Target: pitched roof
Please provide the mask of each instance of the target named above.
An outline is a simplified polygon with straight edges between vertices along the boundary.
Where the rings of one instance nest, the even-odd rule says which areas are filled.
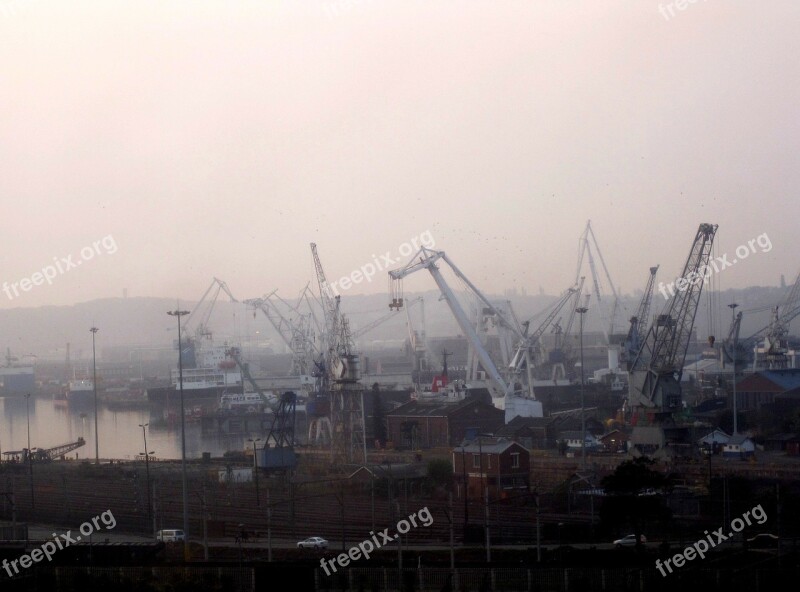
[[[470,453],[486,453],[499,454],[505,451],[509,448],[513,446],[521,448],[527,451],[523,446],[513,441],[502,438],[487,438],[480,442],[474,440],[459,447],[454,448],[454,452],[461,453],[461,452]]]
[[[800,387],[800,370],[796,369],[782,369],[778,370],[768,370],[757,372],[745,377],[737,383],[737,389],[743,392],[753,392],[782,393]]]
[[[743,434],[737,434],[736,436],[732,436],[727,445],[740,445],[749,440],[751,440],[747,435]]]

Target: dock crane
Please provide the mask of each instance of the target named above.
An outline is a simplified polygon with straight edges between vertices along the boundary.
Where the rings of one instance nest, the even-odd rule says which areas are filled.
[[[364,464],[366,460],[366,449],[363,392],[360,382],[359,358],[355,350],[348,318],[340,311],[340,296],[332,296],[317,250],[316,244],[311,243],[311,249],[318,282],[325,323],[326,347],[320,365],[321,375],[321,386],[330,393],[331,454],[332,462],[339,464]]]
[[[591,225],[591,220],[588,220],[584,231],[579,240],[579,255],[575,281],[576,285],[581,275],[584,258],[588,260],[594,288],[595,298],[604,318],[608,325],[603,327],[607,343],[610,343],[610,339],[614,332],[616,317],[620,304],[620,299],[610,275]],[[612,299],[610,312],[607,309],[606,297],[601,288],[600,275],[597,271],[594,252],[600,262]]]
[[[314,341],[311,326],[312,321],[310,313],[306,314],[297,314],[294,319],[289,319],[271,299],[276,292],[273,292],[260,298],[250,299],[243,301],[247,306],[261,311],[292,353],[291,365],[289,371],[290,376],[306,377],[311,375],[313,359],[319,352]]]
[[[225,281],[214,277],[211,284],[207,289],[194,309],[185,321],[185,326],[187,335],[194,333],[194,337],[198,342],[204,338],[210,340],[212,336],[212,333],[208,326],[209,321],[215,307],[218,298],[221,292],[225,293],[234,304],[239,302],[232,294]],[[213,296],[209,299],[209,294],[215,289]],[[194,320],[196,324],[191,324]]]
[[[508,367],[513,376],[520,376],[523,370],[527,373],[527,382],[530,396],[534,398],[532,369],[541,363],[542,351],[541,337],[546,332],[562,309],[567,303],[573,299],[574,294],[578,291],[577,287],[569,287],[562,295],[552,308],[544,320],[533,333],[529,334],[530,321],[524,321],[523,326],[523,339],[518,343],[513,357]]]
[[[681,380],[685,358],[693,327],[703,286],[703,272],[707,267],[718,225],[704,223],[699,226],[679,281],[684,286],[666,304],[663,310],[653,321],[631,364],[628,401],[635,415],[631,441],[639,453],[673,456],[681,448],[689,445],[689,429],[675,424],[675,415],[683,410]]]
[[[728,337],[722,343],[722,358],[725,363],[733,363],[734,359],[737,369],[743,369],[752,362],[752,370],[787,368],[789,347],[788,338],[790,324],[800,313],[800,273],[789,290],[783,302],[779,305],[739,311],[732,319]],[[771,310],[771,319],[769,323],[745,338],[739,338],[739,332],[743,314],[759,313],[767,310]]]
[[[645,339],[649,327],[648,322],[656,276],[659,266],[649,268],[649,274],[647,283],[636,313],[630,320],[630,327],[626,338],[620,351],[621,355],[621,361],[626,363],[626,368],[629,372],[636,355]]]
[[[484,369],[490,377],[495,387],[493,398],[495,406],[505,410],[506,423],[516,416],[543,417],[541,402],[520,396],[515,392],[513,384],[508,384],[481,342],[475,328],[437,266],[437,262],[443,261],[470,290],[482,306],[490,311],[496,318],[498,323],[507,329],[516,332],[518,338],[525,339],[512,322],[500,312],[443,252],[421,247],[408,264],[398,269],[389,271],[391,301],[389,305],[390,309],[399,309],[404,306],[403,289],[403,278],[425,268],[430,273],[464,334],[474,350]]]
[[[766,369],[782,369],[788,366],[788,355],[789,349],[788,338],[791,321],[800,313],[800,273],[783,303],[773,309],[771,321],[764,333],[762,345],[755,349],[754,370],[761,368]]]

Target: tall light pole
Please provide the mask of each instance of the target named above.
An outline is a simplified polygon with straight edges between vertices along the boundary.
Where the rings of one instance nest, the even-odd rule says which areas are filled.
[[[149,459],[149,455],[153,453],[148,451],[146,436],[146,432],[145,428],[150,424],[148,422],[143,424],[139,424],[143,431],[144,448],[144,452],[146,465],[146,484],[148,495],[147,497],[148,501],[148,517],[152,519],[152,502],[150,486]]]
[[[30,436],[30,421],[29,406],[30,392],[25,395],[26,399],[26,407],[27,429],[27,452],[29,468],[29,476],[31,496],[31,508],[35,509],[33,475],[32,454]]]
[[[733,374],[732,378],[733,386],[733,436],[737,436],[738,432],[737,408],[736,393],[736,367],[737,341],[737,336],[734,336],[733,351]],[[735,303],[732,303],[727,306],[732,310],[733,319],[735,323],[735,309],[739,305]]]
[[[253,446],[253,453],[254,459],[253,470],[256,489],[257,506],[260,507],[259,479],[258,470],[257,457],[256,446],[256,442],[261,441],[261,438],[252,439],[248,437],[247,441],[252,442]]]
[[[180,401],[181,425],[181,458],[182,480],[183,525],[184,537],[184,561],[187,561],[189,557],[189,549],[188,544],[189,540],[188,497],[186,462],[185,414],[184,407],[184,390],[183,385],[182,362],[181,321],[181,317],[189,314],[189,311],[181,310],[167,311],[167,315],[177,317],[178,321],[178,340],[179,362],[179,379]]]
[[[586,442],[585,438],[586,434],[585,415],[584,373],[583,337],[583,332],[584,314],[588,311],[588,307],[579,307],[575,309],[580,315],[580,325],[579,329],[580,339],[580,362],[581,368],[580,373],[581,379],[580,388],[581,410],[581,429],[582,433],[581,450],[581,463],[582,469],[585,469],[586,463]]]
[[[95,440],[95,447],[96,457],[95,464],[99,464],[99,445],[98,422],[97,382],[96,363],[95,336],[99,329],[96,327],[91,327],[90,330],[92,334],[93,362],[93,383],[94,405]]]
[[[482,437],[493,437],[493,434],[483,433],[479,433],[478,435],[480,467],[481,473],[481,483],[482,495],[484,506],[484,525],[486,552],[486,562],[489,563],[491,562],[490,538],[488,521],[489,513],[489,500],[488,487],[484,483],[483,459],[482,454]],[[490,464],[487,461],[487,472]]]

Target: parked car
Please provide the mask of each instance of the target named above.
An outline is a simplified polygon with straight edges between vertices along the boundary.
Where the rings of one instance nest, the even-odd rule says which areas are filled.
[[[759,549],[778,548],[779,541],[779,537],[770,533],[761,533],[747,539],[748,546],[755,549]]]
[[[301,549],[303,548],[324,549],[328,549],[328,541],[320,537],[310,537],[306,539],[297,543],[297,547]]]
[[[165,542],[181,542],[185,541],[185,534],[183,530],[175,529],[166,529],[164,530],[160,530],[156,533],[156,537],[158,541]]]
[[[613,545],[617,548],[626,547],[632,547],[636,545],[636,538],[635,534],[631,534],[622,538],[613,541]],[[640,535],[640,542],[644,545],[647,541],[645,535]]]

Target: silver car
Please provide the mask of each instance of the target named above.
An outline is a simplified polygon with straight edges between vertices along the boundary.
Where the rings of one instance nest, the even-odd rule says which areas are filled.
[[[297,548],[327,549],[329,544],[328,541],[320,537],[310,537],[306,539],[297,543]]]
[[[627,547],[631,547],[636,545],[636,538],[635,534],[630,534],[620,539],[614,540],[613,544],[616,548]],[[644,535],[640,535],[640,542],[644,544],[648,541]]]

